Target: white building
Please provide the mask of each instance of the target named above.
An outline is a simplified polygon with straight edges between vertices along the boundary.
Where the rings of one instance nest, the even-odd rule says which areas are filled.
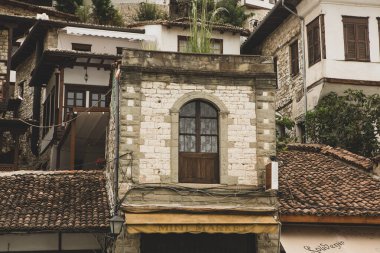
[[[362,90],[365,94],[380,94],[380,51],[379,32],[380,2],[376,0],[364,0],[359,2],[351,0],[325,0],[317,1],[288,0],[279,1],[268,15],[251,35],[242,47],[242,53],[253,54],[273,55],[277,63],[278,85],[276,109],[280,114],[290,117],[299,124],[299,136],[303,131],[302,122],[306,110],[312,110],[323,96],[331,92],[341,94],[348,89]],[[306,66],[304,72],[304,61]]]

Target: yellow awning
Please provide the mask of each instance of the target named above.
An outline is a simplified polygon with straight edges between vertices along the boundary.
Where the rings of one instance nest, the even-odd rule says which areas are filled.
[[[265,216],[241,214],[200,214],[156,213],[126,213],[126,226],[128,233],[132,234],[141,233],[223,233],[227,234],[232,233],[236,234],[257,233],[269,233],[273,234],[278,232],[279,223],[271,216]]]

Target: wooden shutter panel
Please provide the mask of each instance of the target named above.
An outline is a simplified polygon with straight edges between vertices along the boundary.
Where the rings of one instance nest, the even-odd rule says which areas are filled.
[[[319,26],[315,26],[313,30],[314,38],[314,44],[315,42],[314,49],[314,58],[315,62],[317,62],[322,59],[321,58],[320,41],[319,30]]]
[[[346,60],[369,61],[370,59],[369,43],[368,26],[368,18],[360,17],[355,17],[343,16],[344,37],[345,47],[345,56]]]
[[[307,33],[308,39],[308,58],[309,66],[311,66],[314,62],[314,48],[313,37],[313,33],[312,29],[308,29]]]
[[[355,25],[353,24],[345,24],[344,27],[345,46],[345,58],[348,60],[355,60],[356,58],[356,52],[355,29]]]
[[[358,60],[368,60],[369,58],[369,51],[367,47],[369,41],[368,40],[368,29],[367,25],[356,25],[357,45],[357,56]]]

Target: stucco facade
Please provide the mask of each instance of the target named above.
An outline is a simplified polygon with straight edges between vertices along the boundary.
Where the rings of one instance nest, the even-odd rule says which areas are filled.
[[[277,58],[277,67],[278,89],[276,93],[276,109],[279,114],[290,118],[297,123],[304,120],[305,111],[312,110],[317,105],[321,98],[331,92],[335,92],[341,95],[348,89],[362,90],[367,95],[380,93],[379,63],[379,24],[378,15],[380,8],[379,1],[367,0],[359,3],[349,0],[323,1],[316,2],[293,0],[283,1],[287,7],[294,9],[298,17],[284,8],[281,3],[276,5],[274,11],[263,20],[261,25],[249,38],[243,48],[244,52],[255,51],[265,55],[271,55]],[[347,17],[354,18],[360,18],[365,21],[367,34],[368,60],[347,60],[345,49],[344,26],[343,20]],[[317,19],[319,28],[317,35],[319,40],[318,49],[320,53],[320,60],[310,63],[309,41],[308,26]],[[291,74],[291,58],[290,45],[298,39],[298,62],[299,72],[296,76]],[[275,19],[280,16],[282,20],[270,23]],[[306,62],[306,68],[304,73],[303,62]],[[302,54],[305,47],[305,55]],[[305,95],[304,89],[308,90]],[[301,37],[304,32],[304,39]]]

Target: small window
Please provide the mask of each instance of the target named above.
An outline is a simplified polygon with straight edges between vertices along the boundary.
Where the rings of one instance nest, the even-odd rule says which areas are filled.
[[[18,85],[18,95],[20,98],[24,98],[24,85],[25,81],[21,81]]]
[[[85,91],[72,90],[68,90],[66,93],[65,106],[67,108],[66,110],[67,114],[70,110],[70,108],[79,107],[85,107]]]
[[[185,36],[178,36],[178,52],[188,52],[188,45],[189,37]]]
[[[369,45],[368,24],[368,18],[354,17],[348,17],[344,16],[343,18],[344,34],[345,60],[362,61],[369,61],[370,59]]]
[[[116,51],[117,55],[122,55],[123,48],[121,47],[116,47]]]
[[[107,106],[106,95],[103,93],[92,92],[91,94],[91,98],[90,105],[92,107],[105,107]]]
[[[307,32],[308,52],[308,57],[309,67],[315,64],[320,61],[321,61],[321,51],[320,34],[320,30],[319,17],[315,18],[310,24],[307,25]]]
[[[298,40],[297,40],[291,44],[290,47],[290,63],[291,75],[294,76],[298,75],[299,71],[299,59],[298,44]]]
[[[211,52],[214,54],[223,54],[223,40],[221,39],[211,39]]]
[[[72,50],[81,51],[87,52],[91,52],[91,49],[92,45],[90,44],[73,43],[72,43]]]

